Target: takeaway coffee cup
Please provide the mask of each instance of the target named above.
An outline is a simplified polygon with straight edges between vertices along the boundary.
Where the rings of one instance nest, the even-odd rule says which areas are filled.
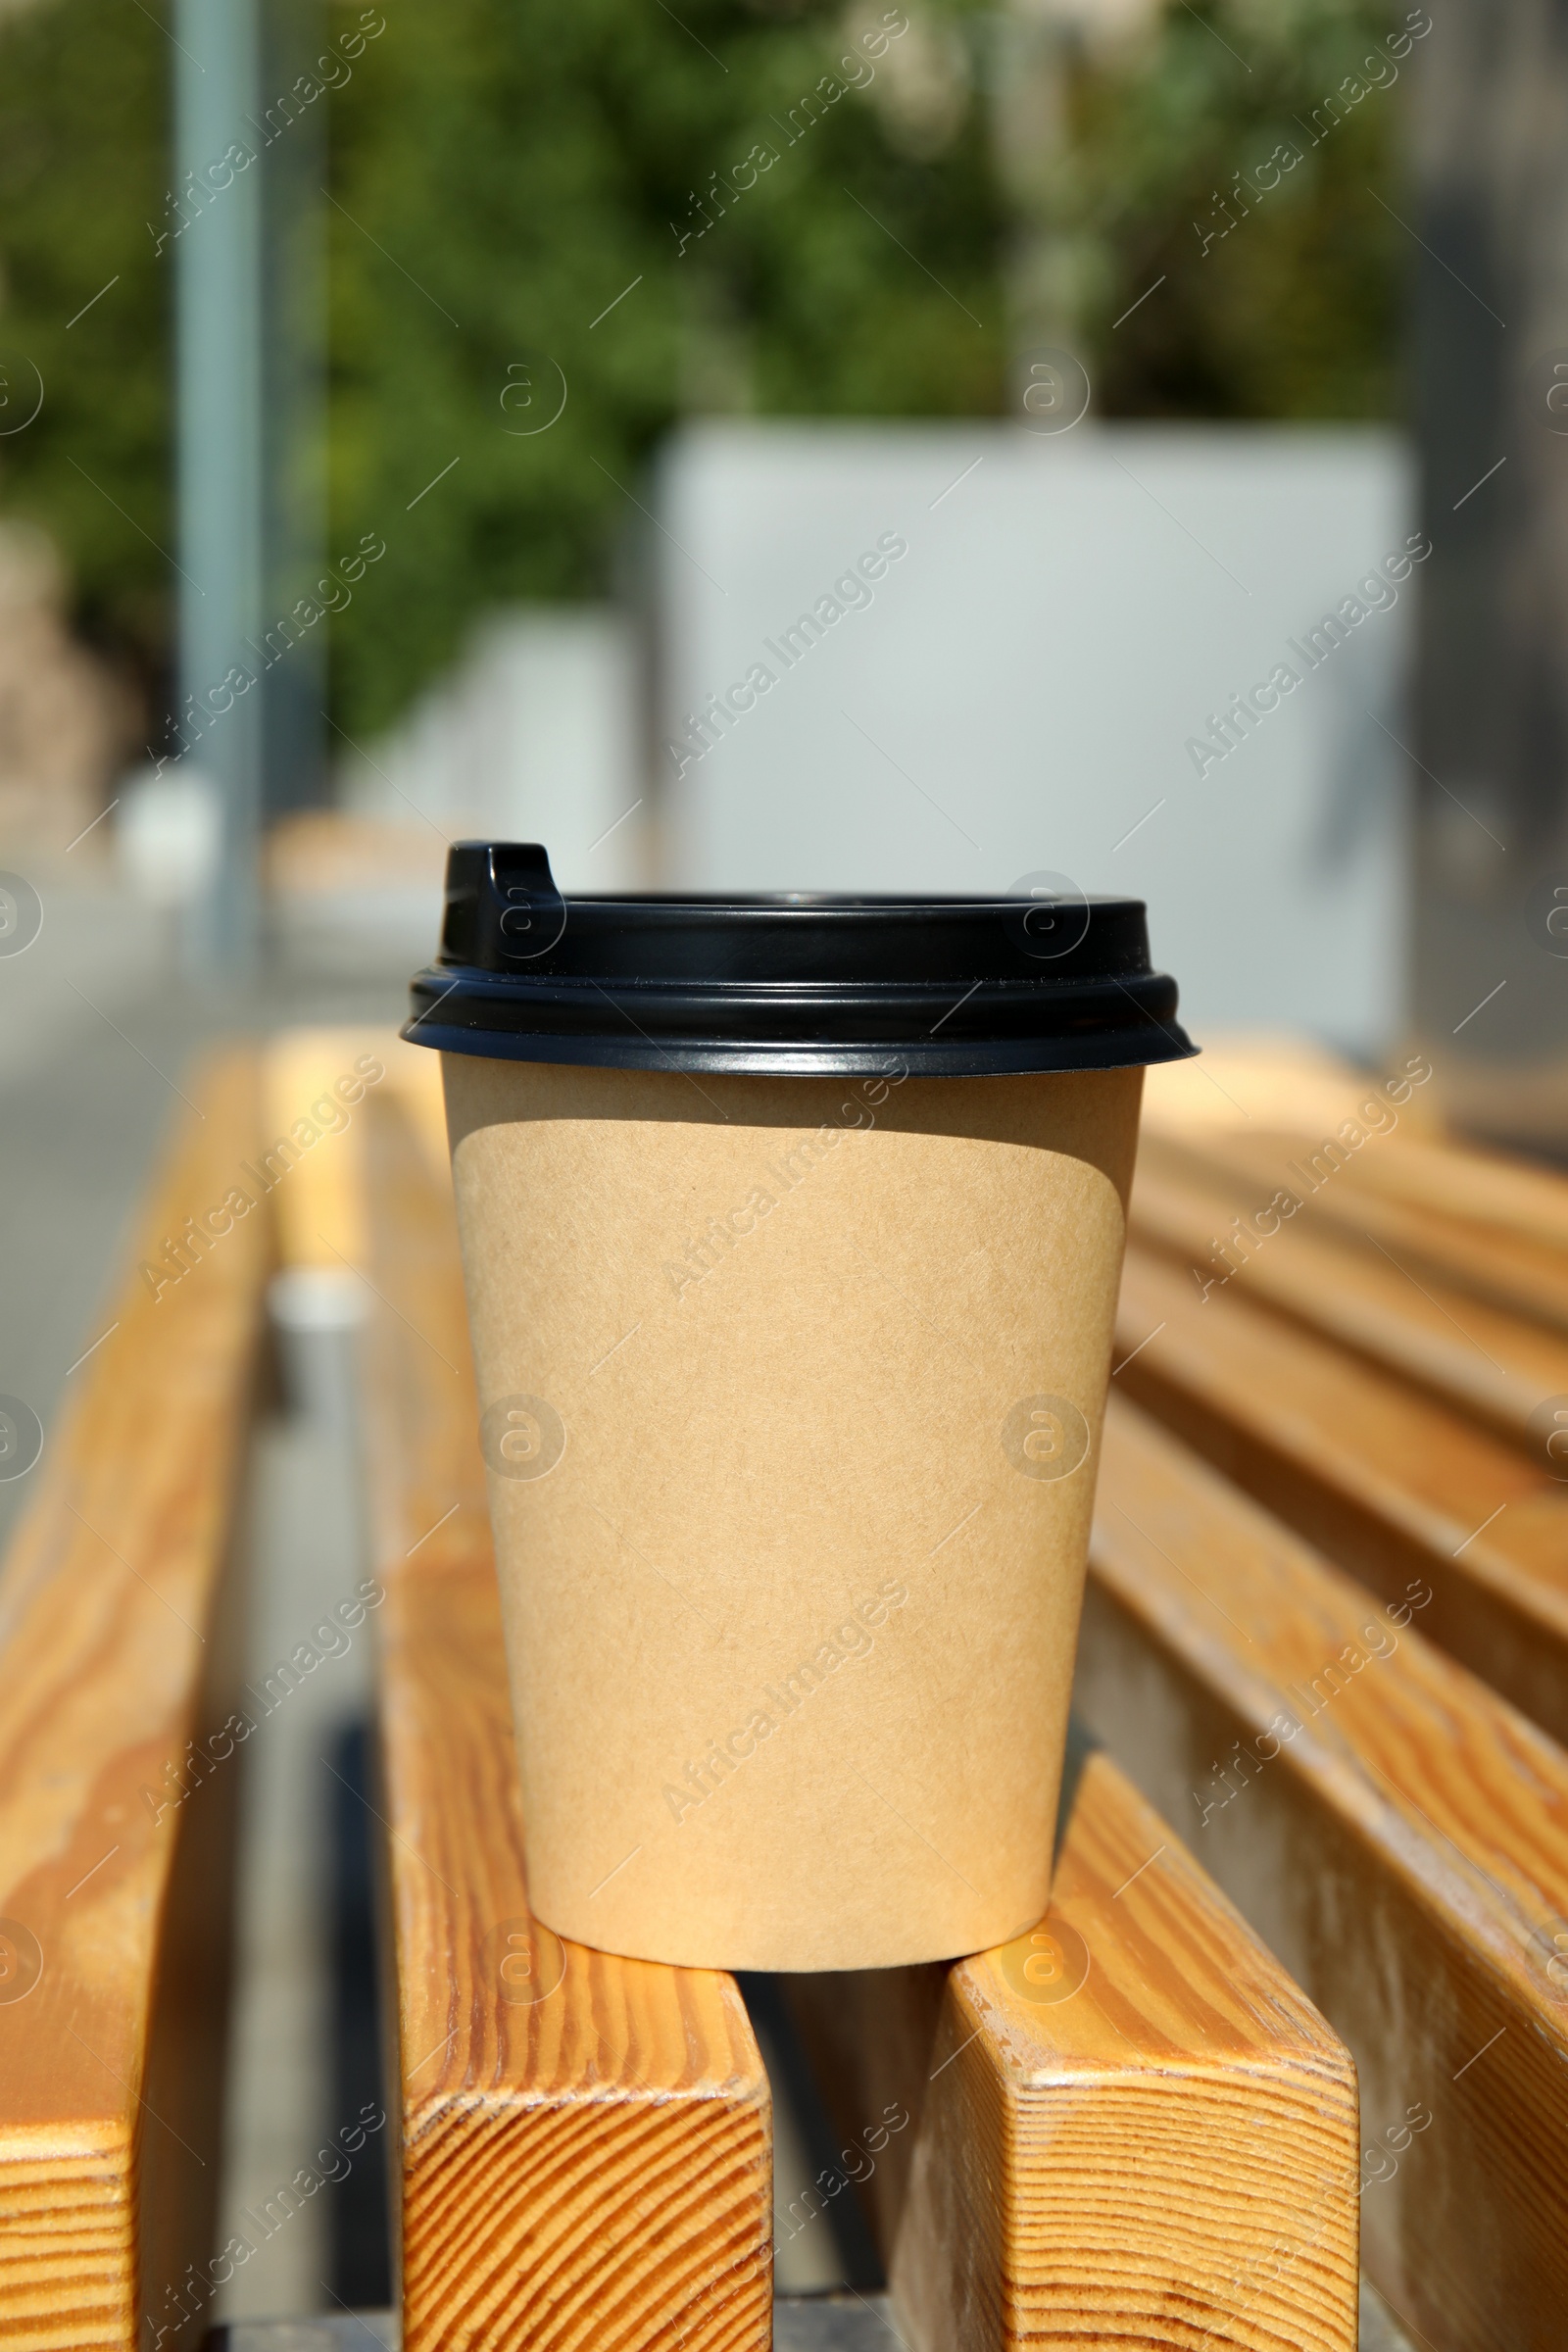
[[[529,1898],[558,1935],[651,1961],[759,1970],[851,1969],[948,1958],[1008,1940],[1044,1912],[1144,1064],[1189,1055],[1172,981],[1151,970],[1141,903],[1080,897],[1055,877],[1004,899],[561,897],[539,847],[463,843],[452,849],[440,960],[416,978],[408,1038],[440,1051],[522,1785]]]

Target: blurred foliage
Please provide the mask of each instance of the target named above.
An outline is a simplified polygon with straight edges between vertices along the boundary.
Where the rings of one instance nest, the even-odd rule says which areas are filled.
[[[967,414],[1000,406],[1006,347],[997,270],[1002,219],[981,117],[971,109],[938,155],[921,155],[920,126],[874,101],[908,78],[906,44],[932,36],[915,26],[854,74],[869,85],[833,98],[856,33],[883,24],[880,7],[846,22],[839,7],[739,9],[732,0],[681,0],[676,14],[650,0],[419,0],[391,8],[389,32],[366,52],[333,116],[332,231],[333,546],[374,529],[389,545],[373,594],[351,609],[332,641],[336,690],[355,721],[374,725],[455,646],[475,607],[501,599],[603,592],[645,488],[643,461],[682,410],[897,415]],[[559,398],[558,368],[568,391],[559,423],[528,435]],[[455,457],[462,463],[411,512],[407,505]]]
[[[921,416],[996,413],[1004,405],[1009,314],[1031,250],[1059,284],[1103,415],[1364,418],[1394,413],[1404,235],[1388,215],[1403,92],[1375,88],[1313,138],[1313,114],[1401,19],[1365,0],[1174,0],[1140,36],[1052,65],[1057,135],[1022,183],[1004,172],[976,84],[1006,75],[1005,48],[976,0],[930,0],[878,55],[876,29],[905,12],[867,0],[385,0],[385,24],[319,110],[329,124],[328,558],[375,532],[388,553],[330,629],[333,710],[353,732],[386,724],[452,656],[478,611],[503,600],[603,595],[647,536],[648,467],[659,440],[683,413]],[[0,14],[0,360],[14,404],[39,368],[47,393],[38,421],[0,445],[0,509],[43,520],[73,565],[84,626],[156,681],[172,623],[170,327],[175,247],[158,257],[148,221],[166,224],[172,34],[127,0],[28,0]],[[1255,171],[1287,143],[1300,160],[1262,195]],[[358,0],[321,13],[322,43],[360,22]]]
[[[64,5],[19,9],[0,20],[0,509],[43,524],[68,559],[75,586],[78,625],[111,656],[145,676],[156,674],[165,659],[172,619],[172,571],[161,550],[174,551],[170,457],[172,254],[159,259],[145,222],[162,219],[168,172],[171,46],[150,19],[122,0],[67,0]],[[41,375],[44,401],[34,423],[14,431],[35,400]]]
[[[1058,264],[1069,285],[1101,414],[1125,416],[1340,419],[1392,417],[1399,408],[1400,324],[1411,241],[1384,206],[1405,211],[1396,190],[1406,79],[1421,51],[1404,27],[1431,24],[1423,10],[1350,0],[1172,0],[1152,35],[1107,61],[1083,60],[1070,77],[1066,132],[1042,179],[1037,217],[1065,247]]]
[[[386,722],[451,655],[476,612],[499,600],[606,593],[658,438],[683,411],[740,408],[775,413],[960,414],[997,409],[1005,372],[1000,203],[956,24],[967,0],[926,0],[925,20],[874,54],[893,8],[660,0],[390,0],[385,30],[336,70],[330,108],[329,557],[372,530],[389,549],[373,582],[332,624],[333,708],[355,729]],[[83,625],[157,682],[172,627],[170,331],[175,246],[157,256],[154,229],[166,228],[172,38],[152,13],[121,0],[27,0],[0,14],[0,358],[15,404],[39,368],[48,394],[38,421],[0,448],[0,510],[45,522],[72,564]],[[553,361],[569,388],[561,422],[533,437],[524,401],[550,381]],[[329,6],[319,16],[323,43],[360,24],[359,7]],[[777,159],[739,191],[734,171],[760,146]],[[417,492],[455,457],[458,466],[412,509]],[[74,326],[80,304],[118,279]]]

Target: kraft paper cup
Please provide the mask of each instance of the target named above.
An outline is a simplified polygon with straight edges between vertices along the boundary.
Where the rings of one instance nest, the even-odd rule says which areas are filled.
[[[409,1033],[442,1046],[453,1167],[520,1765],[530,1903],[558,1935],[653,1961],[758,1970],[852,1969],[951,1957],[1009,1940],[1043,1915],[1138,1120],[1144,1054],[1114,1066],[929,1074],[930,1037],[827,1045],[851,1069],[718,1067],[640,994],[634,1030],[683,1068],[585,1058],[627,1034],[464,1026],[471,1004],[421,1008],[466,969],[481,1020],[574,1018],[570,960],[607,961],[575,903],[538,970],[503,998],[477,960],[435,966]],[[735,1039],[749,1018],[732,992],[712,1054],[805,1057],[799,1037]],[[615,936],[662,924],[643,960],[670,961],[670,902],[626,902]],[[696,979],[713,955],[712,907],[694,915]],[[794,952],[790,935],[747,947],[770,970]],[[982,1055],[971,1030],[932,1050]],[[608,1004],[626,983],[589,974]],[[1047,973],[1057,999],[1082,981]]]

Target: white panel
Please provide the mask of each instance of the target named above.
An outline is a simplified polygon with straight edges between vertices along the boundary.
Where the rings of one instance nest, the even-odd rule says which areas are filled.
[[[1258,1022],[1301,1026],[1368,1051],[1395,1027],[1402,957],[1404,827],[1398,753],[1368,713],[1407,741],[1397,709],[1416,571],[1390,609],[1371,612],[1314,672],[1290,648],[1414,529],[1410,463],[1398,438],[1374,429],[1092,427],[1046,439],[1006,425],[832,424],[711,424],[688,429],[667,450],[660,485],[662,660],[658,775],[666,802],[668,883],[702,887],[999,890],[1035,869],[1064,870],[1086,888],[1148,898],[1156,959],[1181,980],[1184,1007],[1200,1028]],[[906,541],[907,553],[790,666],[769,646],[887,533]],[[1230,695],[1263,681],[1282,660],[1304,673],[1301,685],[1201,777],[1187,747]],[[777,680],[698,758],[665,747],[694,741],[682,718],[761,662]]]

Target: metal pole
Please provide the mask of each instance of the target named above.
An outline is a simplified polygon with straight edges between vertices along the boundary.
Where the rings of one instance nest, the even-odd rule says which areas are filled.
[[[179,562],[180,759],[205,780],[219,804],[220,855],[213,882],[190,910],[187,958],[197,973],[243,972],[257,958],[259,923],[257,854],[263,803],[265,580],[262,358],[264,137],[257,127],[262,0],[178,0],[173,211],[178,227],[176,251]]]

